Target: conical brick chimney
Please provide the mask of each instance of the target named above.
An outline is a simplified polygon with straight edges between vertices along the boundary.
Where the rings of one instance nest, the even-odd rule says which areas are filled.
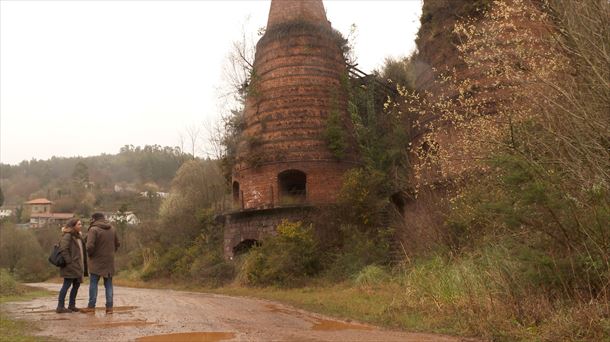
[[[304,21],[309,22],[313,24],[331,27],[327,20],[324,7],[321,0],[301,0],[297,1],[293,0],[273,0],[271,5],[266,30],[272,30],[277,25],[281,25],[285,23]]]
[[[343,174],[357,163],[357,157],[353,147],[353,130],[348,119],[346,89],[347,71],[341,45],[345,43],[339,35],[333,31],[328,20],[321,0],[272,0],[266,32],[257,45],[254,68],[246,99],[245,114],[246,127],[238,147],[237,162],[233,170],[233,198],[240,209],[259,209],[306,203],[314,205],[333,203],[340,189]],[[329,118],[340,129],[345,147],[340,153],[330,148],[328,136]]]

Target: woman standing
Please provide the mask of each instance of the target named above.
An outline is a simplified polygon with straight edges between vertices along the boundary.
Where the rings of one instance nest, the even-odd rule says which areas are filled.
[[[60,276],[64,278],[63,285],[59,293],[58,304],[56,311],[58,313],[78,312],[75,303],[78,290],[83,280],[83,277],[87,275],[87,266],[85,245],[83,242],[81,233],[82,223],[79,219],[74,218],[69,221],[65,227],[62,227],[62,237],[59,246],[59,250],[66,263],[66,266],[60,268]],[[65,297],[70,286],[72,286],[69,298],[69,304],[67,310],[65,307]]]

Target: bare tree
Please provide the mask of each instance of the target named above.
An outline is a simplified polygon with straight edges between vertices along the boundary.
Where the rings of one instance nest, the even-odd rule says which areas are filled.
[[[242,26],[242,32],[239,39],[233,42],[231,50],[227,55],[223,69],[223,83],[218,89],[220,102],[219,106],[220,118],[216,124],[207,126],[209,145],[214,158],[223,161],[225,175],[229,173],[234,156],[236,144],[235,137],[239,136],[239,132],[235,131],[236,123],[243,113],[247,88],[254,71],[255,44],[258,36],[262,36],[266,28],[259,28],[255,34],[247,29],[249,18],[247,18]]]
[[[184,153],[185,137],[183,132],[179,132],[178,135],[178,139],[180,151],[182,153]]]
[[[228,53],[226,61],[223,67],[223,76],[226,83],[225,86],[226,95],[233,99],[242,97],[245,91],[254,68],[255,44],[255,38],[252,33],[248,33],[246,28],[249,18],[242,26],[242,31],[239,39],[233,42],[231,51]],[[258,30],[260,36],[264,31],[264,29]]]
[[[191,154],[194,160],[195,158],[198,145],[198,141],[200,136],[201,131],[201,127],[198,126],[194,124],[193,124],[191,125],[190,125],[185,128],[186,138],[187,138],[189,143],[190,143],[190,148]]]

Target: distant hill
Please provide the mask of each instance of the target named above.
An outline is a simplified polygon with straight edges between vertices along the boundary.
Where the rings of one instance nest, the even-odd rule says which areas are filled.
[[[151,187],[158,191],[167,190],[171,181],[179,167],[187,160],[193,159],[192,155],[183,152],[177,147],[164,147],[157,145],[147,145],[143,147],[130,145],[124,145],[117,154],[105,154],[89,157],[54,157],[48,160],[38,160],[24,161],[17,165],[0,164],[0,184],[3,192],[6,205],[17,205],[33,197],[45,197],[52,200],[56,200],[83,189],[98,193],[114,191],[116,184],[129,185],[129,189],[137,191],[150,190]]]

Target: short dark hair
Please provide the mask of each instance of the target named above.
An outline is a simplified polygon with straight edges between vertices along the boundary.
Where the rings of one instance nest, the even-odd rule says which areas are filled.
[[[102,220],[105,218],[103,213],[102,213],[97,212],[92,215],[92,219],[93,221]]]

